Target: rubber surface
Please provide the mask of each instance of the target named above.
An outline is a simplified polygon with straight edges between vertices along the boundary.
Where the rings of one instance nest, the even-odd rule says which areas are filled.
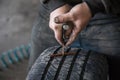
[[[58,57],[51,58],[50,55],[52,54],[56,54],[60,52],[61,51],[61,47],[56,46],[45,50],[38,58],[35,63],[32,67],[27,76],[26,80],[107,80],[108,68],[107,61],[105,56],[95,52],[84,50],[76,48],[69,48],[65,51],[68,52],[75,52],[75,55],[70,55]]]

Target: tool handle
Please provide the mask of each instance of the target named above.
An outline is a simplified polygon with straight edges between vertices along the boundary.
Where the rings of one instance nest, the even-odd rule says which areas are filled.
[[[64,44],[66,44],[69,38],[69,37],[65,35],[67,30],[71,29],[70,28],[69,25],[65,24],[63,24],[62,27],[62,37]]]

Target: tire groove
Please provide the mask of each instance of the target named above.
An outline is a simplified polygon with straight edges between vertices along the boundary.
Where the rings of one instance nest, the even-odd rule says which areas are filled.
[[[49,60],[47,65],[46,65],[43,75],[42,73],[42,77],[41,80],[44,80],[49,68],[51,64],[51,60],[52,62],[54,58],[50,58],[50,60]],[[61,46],[57,48],[56,49],[53,53],[54,54],[58,53],[57,52],[61,47]]]
[[[58,80],[58,77],[63,64],[66,58],[66,56],[65,54],[62,58],[62,60],[60,62],[57,70],[55,76],[53,80]],[[68,48],[66,52],[69,52],[71,49],[72,48]]]
[[[70,66],[67,77],[66,76],[66,80],[69,80],[70,78],[73,67],[78,55],[81,49],[77,50],[77,51],[74,57],[73,58],[72,62],[71,62]]]
[[[56,69],[58,68],[56,67],[55,67],[52,63],[51,66],[52,67]]]
[[[86,65],[89,59],[89,58],[91,51],[88,51],[87,56],[86,54],[85,59],[81,70],[82,70],[80,74],[80,79],[78,80],[85,80],[83,78],[84,76]]]

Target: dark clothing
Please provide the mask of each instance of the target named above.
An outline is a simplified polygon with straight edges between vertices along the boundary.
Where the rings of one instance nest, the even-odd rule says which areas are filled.
[[[52,11],[57,8],[65,4],[69,4],[73,6],[77,4],[82,2],[86,2],[90,8],[93,15],[94,15],[99,12],[104,12],[117,15],[120,15],[120,0],[41,0],[44,2],[48,2],[46,3],[50,5],[49,8],[50,6],[50,11]]]
[[[110,77],[114,77],[109,80],[119,80],[120,80],[119,74],[120,72],[120,68],[119,70],[120,64],[119,65],[120,61],[119,59],[120,55],[120,21],[120,17],[113,15],[108,15],[100,13],[96,13],[96,14],[90,22],[82,32],[81,32],[76,40],[71,46],[84,48],[99,52],[108,56],[109,65],[110,69]],[[32,31],[31,44],[32,45],[30,59],[29,63],[30,63],[29,67],[31,67],[34,62],[37,58],[42,52],[44,50],[49,47],[56,45],[58,45],[58,44],[55,39],[53,33],[53,31],[51,31],[48,25],[49,19],[49,15],[52,9],[51,5],[53,5],[54,1],[58,2],[61,0],[54,0],[53,3],[49,3],[45,4],[41,3],[40,6],[40,10],[39,14],[38,19],[37,19]],[[63,2],[60,2],[60,4],[58,3],[54,3],[58,5],[62,5],[63,5]],[[79,1],[77,0],[72,0],[75,1]],[[60,7],[58,6],[55,8]],[[108,9],[107,9],[108,11],[110,10]],[[118,59],[116,58],[117,56],[118,58]],[[53,0],[49,0],[51,1]],[[75,2],[74,4],[76,4]],[[116,79],[115,78],[116,76]]]

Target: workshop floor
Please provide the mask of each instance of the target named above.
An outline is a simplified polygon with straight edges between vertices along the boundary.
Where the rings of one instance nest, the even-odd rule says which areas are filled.
[[[39,0],[0,0],[0,54],[4,52],[5,52],[10,49],[14,49],[16,46],[20,46],[22,44],[28,44],[30,41],[30,35],[32,27],[32,25],[38,13]],[[0,80],[25,80],[27,67],[28,65],[28,60],[23,60],[22,62],[18,62],[17,64],[12,65],[11,64],[9,68],[4,70],[5,71],[0,71]]]
[[[27,72],[27,70],[28,60],[24,60],[23,62],[20,62],[16,64],[12,65],[9,66],[9,68],[4,70],[5,71],[0,71],[0,80],[25,80]]]

